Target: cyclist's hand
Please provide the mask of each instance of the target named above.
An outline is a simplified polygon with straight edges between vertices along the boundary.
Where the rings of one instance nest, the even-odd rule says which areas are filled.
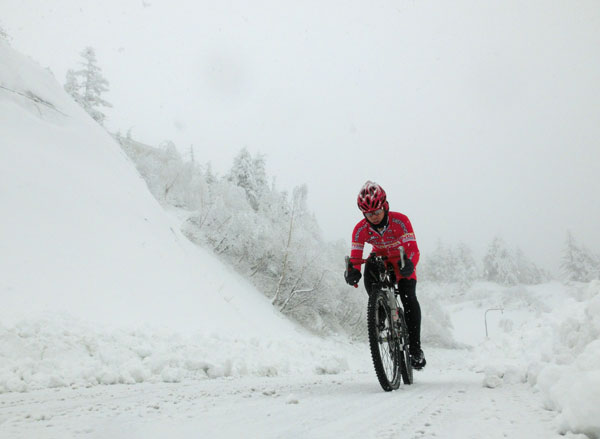
[[[399,268],[399,272],[402,277],[409,277],[414,271],[414,265],[411,260],[404,255],[404,267],[402,267],[401,261],[398,261]]]
[[[352,266],[350,266],[345,273],[345,279],[347,284],[349,285],[356,286],[360,280],[362,276],[361,271],[357,269]]]

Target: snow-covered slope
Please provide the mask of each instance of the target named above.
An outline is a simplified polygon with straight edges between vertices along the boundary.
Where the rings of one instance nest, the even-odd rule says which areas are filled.
[[[64,311],[86,319],[115,323],[148,323],[180,328],[260,334],[271,331],[273,322],[280,325],[283,332],[291,327],[274,313],[260,294],[207,253],[189,245],[149,192],[134,168],[111,137],[70,99],[48,72],[43,71],[32,62],[2,46],[0,78],[3,87],[1,96],[2,144],[0,160],[0,184],[2,188],[2,251],[0,264],[3,300],[2,317],[6,319],[23,313],[28,316],[45,311]],[[34,95],[50,104],[36,103],[26,95]]]
[[[86,383],[141,381],[153,375],[160,376],[167,366],[218,376],[239,373],[272,373],[287,367],[289,355],[315,359],[296,363],[313,369],[323,357],[318,342],[275,311],[266,298],[232,270],[182,236],[174,222],[157,203],[131,163],[111,137],[74,103],[50,73],[0,41],[0,272],[0,393],[4,389],[26,389],[31,382],[41,386],[82,381]],[[293,346],[285,341],[292,337],[298,341]],[[229,343],[237,343],[234,355]],[[166,372],[165,381],[174,377]]]

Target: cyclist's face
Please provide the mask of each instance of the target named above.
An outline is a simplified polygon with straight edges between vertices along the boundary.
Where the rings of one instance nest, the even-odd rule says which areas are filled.
[[[383,208],[382,208],[372,212],[365,213],[365,216],[371,223],[376,225],[380,223],[383,219],[385,215],[385,212]]]

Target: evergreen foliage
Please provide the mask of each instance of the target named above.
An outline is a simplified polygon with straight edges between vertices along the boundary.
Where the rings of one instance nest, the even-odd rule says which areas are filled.
[[[0,21],[0,40],[8,42],[10,42],[11,38],[6,31],[4,27]]]
[[[419,274],[423,280],[444,283],[456,283],[463,287],[467,287],[480,277],[480,273],[470,248],[465,243],[460,243],[454,248],[445,244],[440,240],[438,240],[436,249],[425,257],[420,264]]]
[[[101,69],[97,64],[95,50],[91,47],[86,47],[80,54],[84,60],[82,63],[82,69],[78,70],[68,70],[66,74],[66,80],[64,88],[75,100],[78,104],[84,108],[92,118],[102,125],[106,116],[100,109],[102,107],[113,107],[110,103],[102,99],[101,95],[109,90],[109,82],[102,76]]]
[[[489,246],[483,261],[484,267],[484,279],[501,284],[507,285],[526,284],[535,284],[543,282],[549,278],[548,274],[539,268],[524,255],[520,249],[510,251],[501,237],[497,236],[493,240]]]
[[[238,155],[234,158],[234,162],[228,178],[231,182],[244,189],[249,203],[255,211],[259,211],[259,203],[268,190],[265,166],[265,161],[264,156],[260,155],[252,157],[246,148],[243,148]]]
[[[464,242],[452,247],[438,240],[436,249],[425,256],[419,266],[420,279],[440,283],[450,283],[458,285],[462,289],[469,287],[478,279],[486,280],[506,285],[527,284],[539,284],[549,279],[548,273],[538,267],[526,257],[520,249],[509,251],[502,238],[496,236],[489,246],[483,260],[483,266],[480,270],[471,250]]]
[[[572,281],[588,282],[592,280],[600,278],[600,256],[594,254],[583,246],[578,244],[570,231],[568,231],[561,259],[561,270],[565,280]]]

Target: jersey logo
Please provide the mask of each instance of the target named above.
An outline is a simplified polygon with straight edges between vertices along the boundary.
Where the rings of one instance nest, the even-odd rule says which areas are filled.
[[[415,236],[414,233],[408,233],[404,235],[401,238],[402,243],[412,242],[416,242]]]

